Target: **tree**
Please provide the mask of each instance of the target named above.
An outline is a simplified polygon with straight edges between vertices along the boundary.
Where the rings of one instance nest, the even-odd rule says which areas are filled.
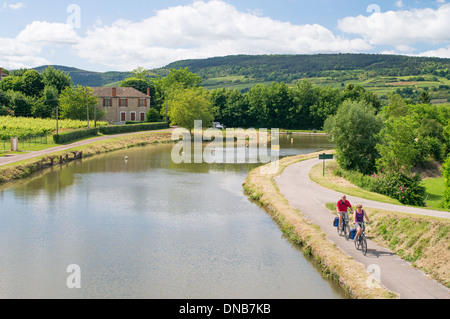
[[[377,148],[380,154],[380,158],[378,160],[378,168],[390,167],[395,170],[409,170],[423,160],[421,154],[416,131],[418,126],[418,123],[414,121],[408,116],[403,117],[391,118],[385,121],[385,124],[379,135],[381,139],[381,141]]]
[[[170,102],[169,115],[172,125],[177,125],[187,129],[191,132],[194,127],[194,121],[201,120],[204,124],[209,126],[214,121],[213,108],[207,91],[200,87],[198,88],[191,88],[177,91],[173,93]]]
[[[67,74],[63,71],[61,70],[57,70],[52,67],[49,67],[42,72],[43,81],[45,85],[45,86],[50,87],[50,86],[56,88],[59,95],[66,87],[68,87],[72,86],[72,80],[69,74]]]
[[[89,109],[89,119],[94,121],[95,109],[98,102],[97,97],[93,94],[93,90],[91,88],[79,86],[74,87],[68,87],[62,91],[60,97],[59,118],[64,119],[82,120],[85,121],[87,120],[87,113]],[[97,120],[101,119],[105,115],[97,109]]]
[[[32,104],[33,104],[29,97],[25,96],[25,94],[20,91],[13,91],[11,90],[6,93],[10,102],[10,108],[14,113],[15,116],[22,117],[31,117],[32,113]]]
[[[326,132],[330,134],[332,140],[336,146],[337,161],[342,168],[349,170],[355,170],[365,174],[370,174],[374,172],[376,161],[378,154],[376,147],[378,140],[377,135],[380,131],[382,127],[382,123],[381,118],[375,115],[375,108],[363,101],[355,102],[345,101],[339,108],[336,114],[328,118],[325,122],[324,128]]]
[[[194,73],[190,72],[188,68],[180,69],[179,70],[171,69],[169,74],[164,80],[164,84],[167,91],[172,88],[176,89],[179,88],[191,88],[191,87],[195,88],[200,86],[202,82],[202,78]]]
[[[58,105],[58,88],[51,86],[46,86],[43,92],[43,96],[40,100],[33,104],[32,109],[32,114],[34,117],[45,118],[49,118],[53,117],[56,113],[56,109]]]
[[[130,87],[134,88],[142,93],[147,94],[147,90],[150,86],[150,83],[144,78],[140,78],[132,77],[126,79],[120,83],[119,87]]]
[[[431,100],[429,93],[425,91],[422,91],[419,96],[419,100],[421,104],[428,104],[432,101]]]
[[[22,79],[22,88],[20,91],[24,93],[27,96],[31,97],[36,98],[40,97],[43,90],[45,86],[43,78],[41,74],[35,70],[28,70],[23,74]]]

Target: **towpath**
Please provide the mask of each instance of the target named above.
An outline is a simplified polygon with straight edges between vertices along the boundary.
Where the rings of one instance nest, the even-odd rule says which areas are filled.
[[[389,250],[378,245],[372,241],[368,240],[368,251],[366,256],[356,249],[352,240],[346,241],[344,237],[338,236],[336,228],[332,226],[333,215],[324,205],[330,202],[336,202],[341,198],[342,194],[323,187],[310,180],[309,173],[315,165],[322,163],[319,159],[314,159],[296,163],[287,167],[284,172],[275,180],[281,192],[293,207],[299,209],[304,216],[322,229],[327,235],[329,240],[335,243],[339,248],[365,266],[368,271],[388,289],[399,294],[401,299],[450,299],[450,290],[428,277],[422,272],[412,266]],[[382,209],[445,218],[450,218],[450,212],[446,212],[389,204],[358,198],[347,194],[347,198],[352,204],[361,203],[365,207]]]
[[[141,134],[147,132],[136,132],[132,133],[129,133],[113,135],[107,135],[85,140],[80,141],[69,144],[46,149],[44,150],[6,156],[0,158],[0,167],[6,165],[25,160],[47,155],[49,154],[66,150],[76,147],[91,144],[95,142],[106,140],[123,136]],[[170,132],[174,129],[172,128],[168,129],[151,131],[147,131],[153,133]]]

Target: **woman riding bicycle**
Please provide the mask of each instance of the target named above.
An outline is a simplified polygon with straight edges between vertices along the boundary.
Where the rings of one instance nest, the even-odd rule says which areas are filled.
[[[354,223],[357,230],[357,232],[354,239],[356,243],[356,241],[358,237],[362,232],[362,225],[364,221],[364,217],[366,219],[369,224],[370,222],[370,221],[365,210],[362,209],[362,204],[358,204],[357,207],[356,211],[354,213]]]

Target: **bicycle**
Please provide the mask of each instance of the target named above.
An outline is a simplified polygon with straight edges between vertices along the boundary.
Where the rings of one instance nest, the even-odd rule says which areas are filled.
[[[361,233],[356,239],[355,242],[355,246],[358,251],[361,247],[361,250],[364,255],[364,257],[367,253],[367,240],[365,234],[365,222],[362,222],[361,225],[362,232]],[[356,223],[355,226],[356,228]]]
[[[337,230],[339,236],[342,236],[343,233],[346,240],[348,240],[350,236],[350,232],[349,219],[348,212],[345,212],[342,219],[342,225],[338,225]]]

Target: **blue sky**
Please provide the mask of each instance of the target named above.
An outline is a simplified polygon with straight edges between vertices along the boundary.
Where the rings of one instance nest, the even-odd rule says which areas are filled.
[[[351,52],[362,53],[403,54],[408,55],[450,57],[450,3],[445,0],[416,1],[412,0],[317,0],[313,1],[297,0],[180,0],[150,1],[82,0],[56,1],[0,0],[0,66],[10,69],[50,64],[66,65],[96,71],[121,70],[131,70],[140,66],[147,68],[158,68],[180,59],[201,58],[234,54],[303,54]]]

